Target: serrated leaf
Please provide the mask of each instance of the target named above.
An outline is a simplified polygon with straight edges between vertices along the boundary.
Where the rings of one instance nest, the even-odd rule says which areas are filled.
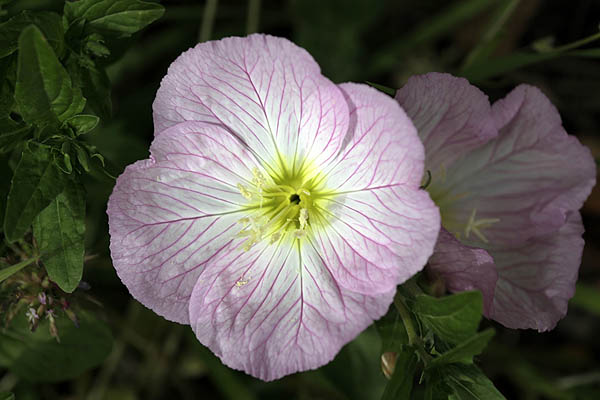
[[[17,80],[15,91],[15,100],[20,111],[22,118],[27,122],[41,126],[48,125],[58,125],[58,121],[63,121],[81,112],[85,105],[85,100],[79,88],[73,86],[69,76],[45,38],[37,27],[31,25],[24,29],[19,38],[19,50]]]
[[[452,344],[458,344],[468,339],[476,332],[482,316],[483,305],[481,292],[476,291],[464,292],[438,298],[426,295],[417,295],[412,306],[412,311],[417,315],[421,322],[443,340]]]
[[[121,37],[128,36],[142,29],[162,16],[164,12],[164,8],[160,4],[145,2],[137,0],[82,0],[78,1],[65,3],[64,13],[70,22],[80,18],[85,18],[88,22],[88,27],[94,31],[109,36]]]
[[[61,57],[65,50],[63,26],[61,17],[58,13],[42,11],[34,12],[28,11],[24,11],[0,25],[0,58],[6,57],[17,50],[19,37],[24,28],[30,25],[35,25],[41,30],[56,54]]]
[[[417,365],[418,358],[414,350],[406,346],[398,354],[394,371],[390,381],[388,382],[381,400],[409,399],[412,391],[413,383]]]
[[[112,347],[112,336],[109,328],[90,313],[81,311],[76,313],[79,321],[79,328],[63,314],[56,317],[56,323],[60,340],[60,344],[49,334],[48,319],[43,317],[34,333],[30,332],[24,312],[19,313],[13,320],[8,328],[0,332],[0,364],[18,376],[28,381],[41,382],[53,382],[71,379],[79,376],[88,369],[98,365],[107,357]]]
[[[75,129],[77,135],[85,134],[94,129],[97,125],[99,121],[99,117],[94,115],[80,114],[75,116],[74,116],[65,121],[66,124],[68,124]]]
[[[64,191],[57,196],[34,220],[33,231],[40,250],[41,258],[50,279],[58,285],[64,292],[71,293],[76,289],[81,279],[83,271],[85,222],[85,191],[82,184],[72,178],[65,186]]]
[[[10,242],[21,238],[29,228],[36,216],[51,203],[64,188],[64,177],[54,162],[51,147],[31,142],[24,147],[21,159],[15,171],[8,196],[7,204],[4,222],[4,230],[6,239]]]
[[[444,380],[453,392],[449,399],[456,400],[500,400],[505,398],[494,386],[492,382],[487,378],[480,369],[473,365],[451,365],[443,369]]]
[[[17,143],[25,139],[31,131],[31,127],[29,125],[22,123],[18,123],[14,121],[9,117],[0,118],[0,153],[4,153],[11,150]]]
[[[434,368],[446,364],[459,363],[457,362],[468,363],[472,363],[473,357],[480,354],[494,335],[495,334],[494,329],[489,328],[472,336],[468,339],[449,350],[445,352],[440,356],[435,358],[430,362],[428,367]]]

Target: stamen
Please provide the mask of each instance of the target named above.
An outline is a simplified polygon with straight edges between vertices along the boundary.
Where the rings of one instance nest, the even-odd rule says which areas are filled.
[[[252,199],[252,194],[243,184],[239,183],[238,182],[237,186],[239,190],[243,196],[244,197],[249,200]]]
[[[300,211],[298,221],[299,219],[300,229],[303,230],[304,230],[306,226],[308,218],[308,211],[306,208],[302,208]]]
[[[487,218],[476,220],[476,209],[473,209],[466,226],[464,231],[466,239],[467,237],[468,239],[471,232],[481,240],[485,243],[489,242],[487,238],[482,233],[479,228],[484,228],[489,226],[500,221],[500,219],[496,218]]]

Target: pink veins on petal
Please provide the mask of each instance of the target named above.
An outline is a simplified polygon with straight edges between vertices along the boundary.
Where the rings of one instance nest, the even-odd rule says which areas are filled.
[[[316,368],[331,360],[341,347],[387,311],[397,286],[423,268],[433,249],[440,226],[439,212],[425,191],[419,189],[424,169],[424,151],[413,124],[394,100],[362,84],[331,84],[308,53],[287,40],[263,35],[202,43],[182,54],[170,67],[154,100],[155,138],[150,149],[150,159],[131,164],[118,179],[108,206],[111,252],[116,271],[135,298],[167,319],[191,325],[200,342],[209,347],[225,364],[267,381],[295,372]]]

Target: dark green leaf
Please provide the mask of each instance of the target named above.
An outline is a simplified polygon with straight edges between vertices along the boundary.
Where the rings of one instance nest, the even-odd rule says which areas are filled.
[[[15,92],[15,100],[19,108],[21,115],[25,121],[40,125],[58,125],[58,121],[63,121],[81,112],[85,105],[85,100],[82,95],[80,89],[72,86],[71,79],[42,34],[39,29],[34,26],[27,26],[19,38],[19,47],[18,70]]]
[[[54,282],[64,291],[70,293],[76,289],[82,277],[84,254],[85,215],[85,191],[82,185],[75,179],[71,179],[65,186],[64,191],[57,196],[34,220],[33,228],[34,236],[40,249],[41,258],[50,279]]]
[[[90,171],[89,164],[89,157],[87,152],[80,146],[78,144],[74,144],[75,149],[76,151],[77,159],[82,168],[83,168],[85,172],[89,172]]]
[[[77,312],[79,327],[75,326],[66,316],[59,314],[56,318],[56,324],[60,340],[60,344],[49,333],[49,320],[43,317],[34,333],[30,332],[24,312],[16,316],[9,327],[0,333],[0,364],[22,378],[31,381],[52,382],[70,379],[81,375],[84,371],[101,363],[108,355],[112,346],[112,334],[106,325],[97,319],[89,312]]]
[[[96,127],[99,121],[99,117],[95,116],[96,115],[79,114],[65,121],[68,124],[73,127],[77,134],[79,135],[87,133],[92,130]]]
[[[31,259],[25,260],[13,265],[0,269],[0,282],[2,282],[8,278],[9,277],[18,272],[22,269],[26,267],[36,261],[36,260],[37,259],[33,258]]]
[[[4,153],[12,149],[14,145],[27,137],[30,131],[31,127],[23,123],[18,123],[14,121],[9,117],[0,118],[0,153]]]
[[[398,313],[393,306],[391,307],[387,314],[375,323],[375,325],[382,341],[382,348],[381,353],[388,352],[397,352],[401,350],[403,346],[408,345],[408,338],[406,330]]]
[[[372,82],[366,81],[367,84],[384,93],[389,95],[390,96],[394,97],[396,92],[396,90],[392,88]]]
[[[17,50],[19,37],[24,28],[32,24],[37,26],[43,33],[50,45],[58,56],[61,58],[65,50],[63,26],[61,16],[53,12],[36,12],[25,11],[13,17],[0,25],[0,58],[6,57]]]
[[[128,36],[142,29],[162,16],[164,12],[164,8],[160,4],[154,3],[144,2],[137,0],[82,0],[78,1],[65,3],[64,13],[70,22],[83,17],[88,21],[88,27],[97,32],[103,34],[118,37]]]
[[[453,365],[445,367],[443,371],[444,379],[448,386],[452,389],[453,393],[449,398],[453,400],[500,400],[505,398],[494,386],[492,382],[487,378],[480,369],[473,365]]]
[[[55,199],[58,194],[62,192],[64,185],[63,175],[55,165],[50,147],[32,142],[26,145],[13,177],[7,203],[4,224],[4,229],[7,240],[11,242],[22,237],[29,228],[35,217]]]
[[[15,400],[15,396],[13,393],[7,392],[0,392],[0,400]]]
[[[470,338],[477,330],[482,314],[482,296],[480,292],[476,291],[464,292],[439,298],[426,295],[422,295],[416,296],[412,310],[419,318],[424,325],[430,329],[443,340],[452,344],[460,343]]]
[[[404,347],[403,351],[399,352],[396,362],[395,369],[390,381],[386,387],[382,399],[383,400],[410,399],[418,358],[415,352],[409,347]]]
[[[429,365],[429,367],[437,367],[444,364],[448,364],[460,362],[467,363],[472,363],[473,357],[480,354],[494,335],[495,331],[491,328],[474,335],[470,338],[448,351],[443,353],[442,355],[433,359]]]
[[[96,66],[92,66],[81,71],[81,77],[85,95],[89,100],[89,108],[102,118],[110,118],[112,114],[112,109],[111,88],[110,81],[104,69]]]
[[[14,88],[16,80],[16,71],[17,59],[16,55],[14,56],[7,57],[0,59],[0,117],[8,116],[11,112],[14,104]]]
[[[7,198],[10,188],[10,181],[12,177],[12,171],[10,167],[6,158],[0,156],[0,172],[2,175],[3,179],[0,179],[0,233],[4,231],[4,218],[6,207],[7,202]]]

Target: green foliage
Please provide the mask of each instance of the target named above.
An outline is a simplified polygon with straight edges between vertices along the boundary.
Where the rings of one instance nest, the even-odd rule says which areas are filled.
[[[121,37],[128,36],[142,29],[162,16],[164,12],[164,8],[160,5],[155,3],[144,2],[137,0],[81,0],[74,2],[67,2],[64,9],[65,17],[71,22],[80,19],[86,19],[90,30],[105,35],[110,36]]]
[[[382,399],[406,399],[410,398],[415,378],[420,376],[419,383],[425,383],[425,399],[504,399],[491,382],[473,363],[473,358],[482,352],[494,334],[493,328],[477,333],[482,314],[482,297],[480,292],[465,292],[437,298],[424,294],[415,281],[409,281],[398,293],[395,300],[396,310],[392,310],[377,323],[383,345],[382,352],[396,352],[397,358],[393,374]]]
[[[390,381],[386,387],[381,400],[409,399],[412,389],[414,378],[417,368],[417,364],[418,358],[414,350],[410,348],[403,348],[398,354],[396,361],[395,369]]]
[[[464,341],[471,337],[476,331],[481,319],[482,311],[482,297],[481,293],[477,291],[471,292],[464,292],[440,298],[437,298],[426,295],[417,295],[412,306],[412,310],[424,325],[443,340],[449,343],[456,344]]]
[[[13,17],[0,25],[0,58],[6,57],[16,51],[19,46],[19,37],[24,28],[30,25],[35,25],[41,30],[48,43],[59,57],[63,55],[65,48],[63,26],[61,16],[53,12],[39,12],[35,13],[27,11],[23,12]]]
[[[15,396],[13,393],[7,392],[0,392],[0,400],[15,400]]]
[[[39,29],[32,25],[24,29],[19,38],[19,52],[18,71],[15,92],[15,99],[21,115],[25,121],[40,126],[58,126],[58,122],[63,121],[81,112],[85,105],[85,100],[79,88],[73,87],[70,77]]]
[[[7,205],[4,222],[4,230],[7,240],[14,241],[21,238],[30,227],[35,217],[55,199],[58,194],[62,192],[65,184],[65,179],[54,159],[51,146],[30,142],[24,148],[21,159],[14,174],[8,196]]]
[[[33,258],[31,259],[25,260],[13,265],[0,269],[0,283],[29,265],[36,261],[36,260],[37,259]]]
[[[12,150],[16,144],[20,142],[27,137],[31,130],[31,126],[24,123],[17,123],[9,117],[5,117],[0,117],[0,154]]]
[[[82,372],[97,365],[105,359],[112,347],[112,334],[106,325],[88,312],[78,312],[79,322],[78,328],[70,319],[62,317],[56,319],[56,327],[60,335],[60,343],[50,334],[48,326],[49,322],[47,318],[41,321],[35,332],[31,332],[24,312],[20,312],[15,318],[9,327],[0,332],[0,365],[8,369],[15,374],[27,380],[37,382],[52,382],[65,380],[79,376]]]
[[[36,217],[33,226],[33,232],[40,250],[42,260],[48,273],[49,278],[54,282],[64,291],[70,293],[76,289],[81,279],[83,271],[85,220],[85,190],[76,179],[72,179],[65,184],[64,190]]]

